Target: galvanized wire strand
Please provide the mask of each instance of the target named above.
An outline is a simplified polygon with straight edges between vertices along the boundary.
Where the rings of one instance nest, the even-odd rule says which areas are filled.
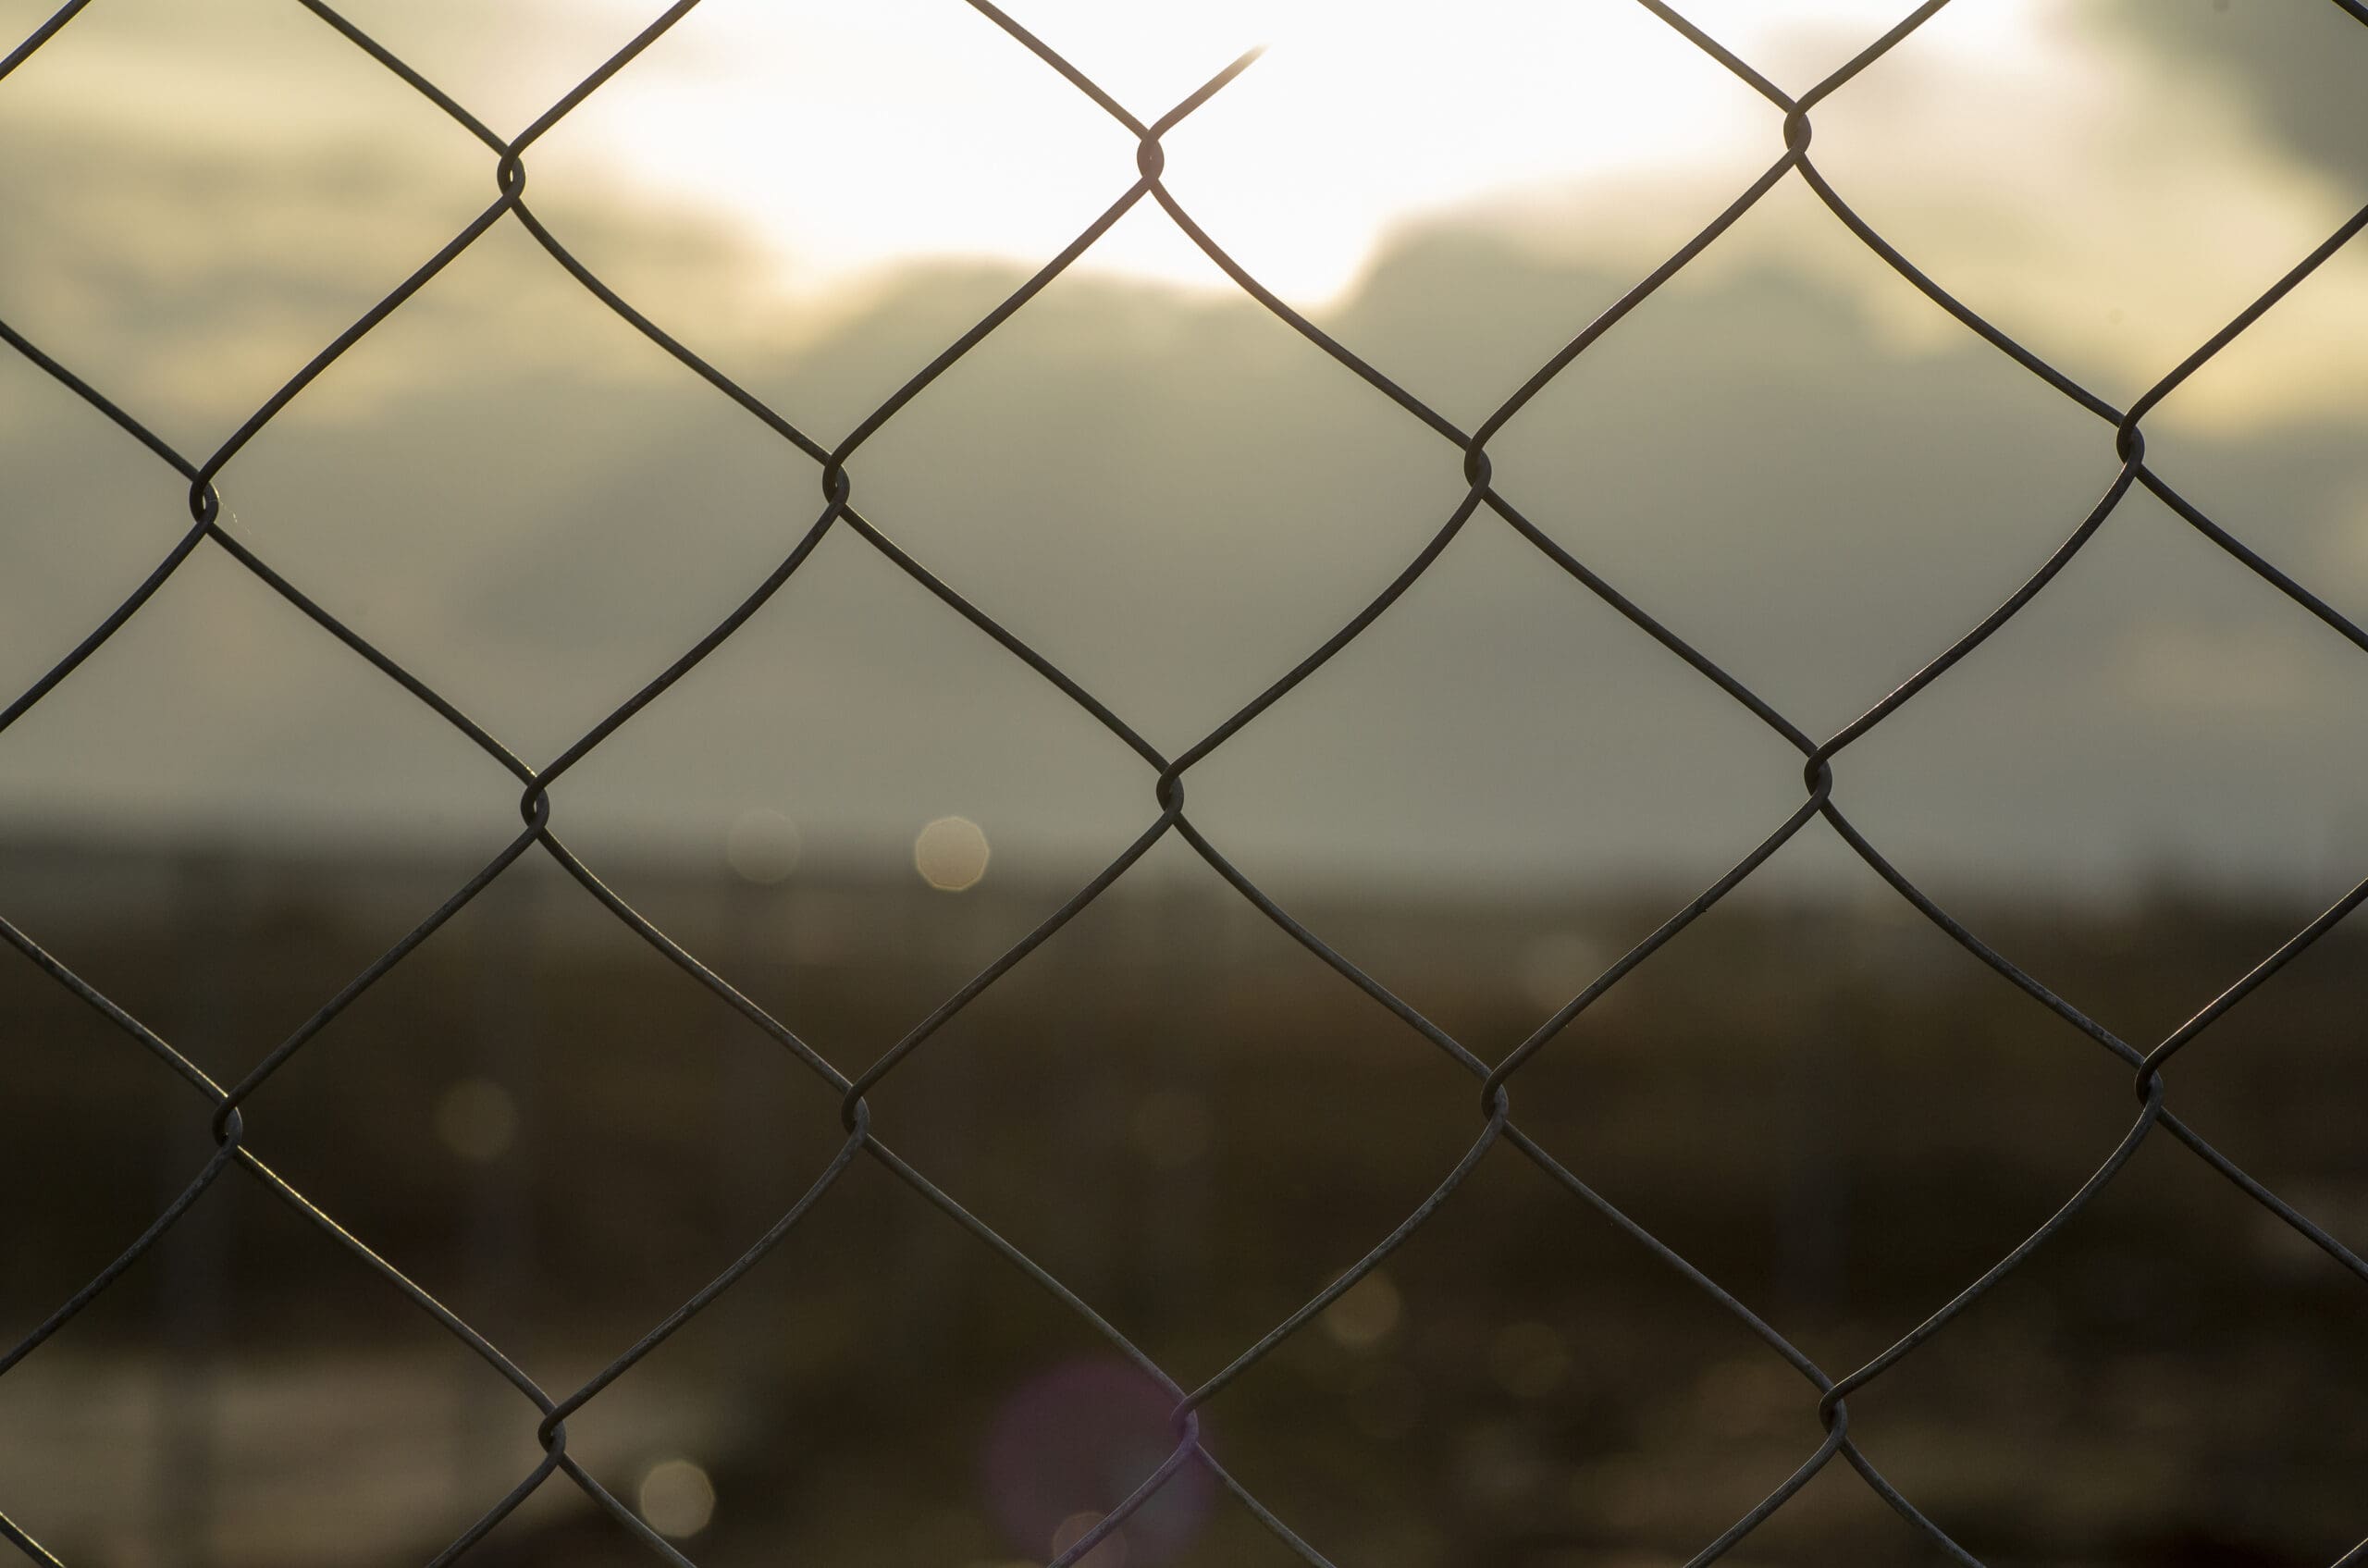
[[[6,78],[87,7],[92,0],[68,0],[5,56],[0,57],[0,79]]]
[[[0,712],[0,734],[65,681],[150,601],[201,545],[213,545],[467,739],[522,784],[520,833],[227,1089],[1,917],[0,938],[183,1080],[209,1107],[216,1150],[145,1231],[0,1359],[2,1376],[66,1327],[237,1164],[500,1375],[536,1412],[543,1459],[431,1562],[456,1562],[554,1474],[563,1474],[660,1562],[690,1562],[567,1451],[565,1423],[771,1254],[861,1154],[867,1154],[1097,1334],[1172,1399],[1177,1446],[1054,1563],[1078,1562],[1190,1464],[1204,1470],[1285,1548],[1320,1568],[1330,1562],[1256,1498],[1201,1441],[1199,1410],[1407,1243],[1501,1142],[1727,1314],[1812,1386],[1823,1440],[1760,1500],[1691,1560],[1707,1565],[1744,1539],[1839,1455],[1936,1551],[1979,1568],[1977,1559],[1878,1471],[1852,1434],[1846,1399],[1941,1333],[2072,1221],[2122,1170],[2157,1125],[2252,1201],[2364,1282],[2368,1265],[2170,1112],[2161,1068],[2368,899],[2368,881],[2352,889],[2150,1050],[2129,1044],[2019,967],[1933,901],[1849,822],[1835,796],[1833,760],[2012,622],[2100,531],[2135,485],[2337,635],[2368,651],[2361,628],[2206,515],[2146,463],[2142,418],[2368,226],[2364,208],[2122,412],[1964,303],[1887,241],[1825,179],[1809,156],[1814,107],[1869,69],[1947,3],[1928,0],[1803,94],[1792,96],[1663,0],[1638,4],[1781,112],[1782,154],[1703,228],[1559,350],[1469,434],[1271,291],[1197,222],[1166,187],[1164,134],[1206,104],[1257,57],[1245,53],[1160,117],[1145,123],[1044,41],[985,0],[969,7],[1071,84],[1134,138],[1137,178],[1070,243],[832,444],[808,434],[624,299],[573,253],[525,204],[525,151],[689,13],[696,0],[679,0],[507,141],[419,71],[321,0],[298,3],[495,154],[496,199],[277,389],[203,461],[193,461],[4,321],[0,340],[189,480],[191,525],[97,626]],[[1794,172],[1857,241],[1967,329],[2115,431],[2115,476],[2102,497],[2008,598],[1849,723],[1820,743],[1531,520],[1497,484],[1487,445],[1536,395]],[[1603,1196],[1512,1121],[1511,1079],[1596,1003],[1750,877],[1813,819],[1821,819],[1876,875],[1952,941],[2041,1006],[2134,1068],[2139,1116],[2080,1186],[2010,1251],[1854,1373],[1834,1379],[1769,1322]],[[1248,297],[1459,453],[1466,494],[1388,584],[1339,628],[1196,742],[1172,757],[855,508],[849,462],[874,434],[1069,267],[1145,196]],[[1274,900],[1185,815],[1185,775],[1354,642],[1420,580],[1482,510],[1802,754],[1805,796],[1745,855],[1492,1063],[1383,986]],[[1415,1209],[1264,1335],[1187,1391],[1107,1318],[880,1139],[865,1096],[969,1005],[1070,922],[1171,833],[1263,917],[1479,1082],[1480,1133]],[[327,369],[507,216],[593,298],[819,467],[824,509],[790,550],[716,625],[539,770],[235,537],[215,484],[249,443]],[[756,616],[840,525],[1072,701],[1147,764],[1157,814],[1113,860],[851,1078],[609,887],[556,833],[552,786]],[[732,1262],[572,1393],[555,1400],[488,1341],[266,1166],[246,1141],[245,1102],[530,849],[540,849],[619,922],[808,1069],[838,1099],[845,1140],[793,1204]],[[0,61],[3,80],[88,6],[71,0]],[[0,1535],[36,1562],[59,1563],[19,1524],[0,1513]],[[2343,13],[2368,24],[2368,0],[2329,0]],[[2366,1541],[2338,1559],[2337,1568],[2368,1562]]]

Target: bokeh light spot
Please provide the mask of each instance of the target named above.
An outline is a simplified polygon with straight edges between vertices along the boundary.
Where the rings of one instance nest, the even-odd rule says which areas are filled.
[[[1402,1314],[1402,1302],[1397,1288],[1385,1272],[1376,1270],[1356,1284],[1326,1309],[1321,1319],[1325,1330],[1341,1348],[1364,1352],[1376,1347],[1398,1328]]]
[[[727,834],[725,849],[727,862],[735,875],[752,883],[770,885],[785,880],[795,869],[800,858],[803,840],[795,822],[780,811],[760,808],[746,811],[734,822]]]
[[[717,1498],[706,1471],[685,1459],[670,1459],[654,1465],[643,1475],[638,1495],[641,1515],[654,1531],[676,1540],[695,1537],[706,1529],[711,1520]]]
[[[1173,1394],[1126,1363],[1101,1359],[1060,1364],[1027,1380],[1003,1401],[993,1421],[981,1463],[982,1500],[1011,1549],[1039,1563],[1074,1546],[1174,1451]],[[1190,1560],[1216,1485],[1204,1469],[1188,1465],[1079,1561],[1093,1568],[1151,1568]]]
[[[960,892],[975,884],[984,876],[990,854],[986,834],[976,823],[958,815],[933,820],[921,830],[914,843],[914,861],[917,870],[931,886],[943,891]]]

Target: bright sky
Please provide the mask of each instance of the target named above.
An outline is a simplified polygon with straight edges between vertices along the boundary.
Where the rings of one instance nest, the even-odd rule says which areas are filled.
[[[1159,6],[1109,0],[1012,0],[1012,13],[1148,121],[1252,46],[1267,53],[1168,137],[1167,185],[1223,246],[1278,293],[1317,310],[1345,294],[1392,233],[1448,216],[1479,216],[1639,273],[1665,256],[1780,152],[1775,109],[1633,0],[1202,0]],[[1818,111],[1817,163],[1886,235],[1977,307],[2113,397],[2134,397],[2323,239],[2360,201],[2276,146],[2223,81],[2189,80],[2054,0],[1959,0]],[[748,290],[808,302],[845,292],[898,262],[956,256],[1032,267],[1059,252],[1136,178],[1124,128],[961,0],[707,0],[534,148],[530,196],[550,214],[627,199],[649,225],[677,215],[746,234],[763,259]],[[243,163],[352,136],[438,150],[460,191],[484,191],[483,154],[342,41],[288,0],[223,0],[200,21],[173,0],[113,0],[92,7],[7,85],[15,123],[219,148]],[[521,128],[648,21],[657,0],[345,0],[344,12],[503,132]],[[2368,247],[2355,246],[2165,408],[2170,420],[2258,423],[2368,401]],[[1903,343],[1955,341],[1963,330],[1897,283],[1797,188],[1778,194],[1686,274],[1689,287],[1738,265],[1774,262],[1843,282]],[[1899,19],[1904,0],[1686,0],[1684,12],[1789,89],[1801,92]],[[1231,287],[1148,202],[1092,248],[1079,269],[1191,288]],[[0,0],[0,23],[30,28],[49,0]]]
[[[1410,0],[1208,0],[1160,7],[1100,0],[1015,0],[1011,13],[1149,121],[1251,46],[1267,53],[1168,138],[1167,185],[1222,245],[1287,299],[1317,309],[1350,289],[1389,233],[1447,214],[1484,214],[1625,265],[1650,266],[1782,150],[1775,109],[1647,11],[1624,0],[1465,0],[1451,10]],[[1819,111],[1819,163],[1889,235],[1972,302],[2117,397],[2133,397],[2328,233],[2358,200],[2291,164],[2226,94],[2187,90],[2037,0],[1959,0]],[[727,212],[776,255],[778,289],[811,298],[900,260],[960,254],[1033,265],[1055,253],[1133,179],[1129,137],[1080,93],[958,0],[766,5],[710,0],[556,132],[537,166],[636,183],[653,200]],[[2360,395],[2367,355],[2325,352],[2331,343],[2368,347],[2368,262],[2347,254],[2285,313],[2292,352],[2249,346],[2194,382],[2169,416],[2249,423]],[[1901,19],[1903,0],[1690,0],[1684,12],[1790,91],[1803,91]],[[1769,253],[1849,281],[1905,339],[1938,341],[1962,330],[1892,281],[1805,200],[1768,204],[1696,274]],[[1079,268],[1190,287],[1229,286],[1148,203],[1091,250]],[[611,0],[619,38],[647,17],[647,0]]]
[[[1169,186],[1263,279],[1290,298],[1317,302],[1346,289],[1386,232],[1416,217],[1603,178],[1711,167],[1754,170],[1781,151],[1773,109],[1640,6],[1543,0],[1467,0],[1450,11],[1400,0],[1214,0],[1158,8],[1098,0],[1019,0],[1012,14],[1149,121],[1249,47],[1268,53],[1170,137]],[[602,93],[565,135],[669,195],[723,204],[771,240],[806,286],[825,285],[899,257],[949,252],[1036,262],[1053,253],[1133,179],[1133,149],[1123,129],[986,20],[950,0],[875,0],[862,6],[726,4],[702,8]],[[1689,11],[1733,47],[1797,89],[1897,20],[1898,0],[1708,0]],[[2028,0],[1983,0],[1933,22],[1961,67],[2041,56]],[[1092,266],[1190,285],[1215,282],[1212,269],[1163,221],[1128,222],[1090,253]],[[621,21],[647,9],[619,3]]]

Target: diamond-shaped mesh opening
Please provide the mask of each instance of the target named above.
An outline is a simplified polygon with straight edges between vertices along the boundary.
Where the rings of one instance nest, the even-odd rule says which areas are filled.
[[[1769,862],[1770,888],[1749,888],[1710,911],[1586,1009],[1522,1068],[1517,1082],[1522,1125],[1685,1256],[1748,1301],[1766,1303],[1822,1360],[1856,1314],[1915,1315],[1939,1303],[2043,1220],[2128,1126],[2126,1080],[2106,1054],[2029,1003],[1892,895],[1819,826]],[[1921,1105],[1915,1120],[1867,1114],[1867,1107]],[[2009,941],[2009,949],[2057,982],[2054,968]],[[1927,1221],[1941,1207],[1954,1217],[1944,1229]]]
[[[1490,515],[1474,519],[1389,615],[1193,772],[1188,805],[1193,819],[1287,907],[1319,899],[1353,906],[1342,890],[1360,884],[1419,903],[1424,893],[1479,878],[1505,894],[1551,896],[1575,886],[1708,883],[1749,849],[1798,801],[1798,752]],[[1426,1006],[1469,991],[1501,998],[1544,960],[1525,949],[1548,932],[1514,926],[1421,957],[1426,986],[1406,967],[1375,971]],[[1369,951],[1337,921],[1316,927],[1361,964]],[[1673,856],[1654,819],[1683,830],[1696,847]]]
[[[1095,278],[1061,278],[898,415],[851,461],[867,516],[1160,744],[1179,748],[1204,734],[1361,610],[1442,526],[1465,493],[1451,452],[1382,398],[1338,387],[1338,368],[1291,329],[1236,292],[1172,300]],[[1111,231],[1172,228],[1164,213],[1138,206]],[[1223,286],[1223,274],[1197,257],[1204,282]]]
[[[480,240],[402,311],[356,346],[241,453],[221,481],[242,538],[321,603],[524,753],[552,757],[720,622],[794,545],[815,512],[810,466],[761,426],[720,408],[716,394],[577,288],[523,231],[506,225]],[[467,388],[452,388],[443,366],[482,354]]]
[[[869,1161],[849,1174],[807,1228],[569,1420],[587,1466],[654,1525],[665,1525],[668,1500],[651,1477],[668,1461],[690,1461],[707,1475],[714,1500],[711,1525],[686,1537],[701,1562],[763,1563],[785,1537],[833,1554],[859,1555],[891,1494],[877,1478],[891,1463],[918,1478],[899,1532],[958,1561],[997,1561],[1049,1544],[1055,1530],[1082,1510],[1110,1507],[1169,1451],[1168,1397],[1062,1308]],[[1190,1487],[1144,1522],[1138,1536],[1190,1543],[1210,1512],[1204,1487]],[[883,1318],[877,1303],[892,1294],[899,1303]]]
[[[1214,1368],[1292,1310],[1393,1226],[1469,1145],[1467,1080],[1436,1051],[1241,902],[1178,846],[1168,844],[976,1001],[922,1040],[870,1096],[883,1137],[931,1154],[931,1176],[1063,1281],[1086,1293],[1163,1364]],[[1357,1112],[1358,1131],[1310,1154],[1295,1109],[1313,1103]],[[1042,1151],[1028,1162],[1006,1157],[1014,1142]]]
[[[249,1101],[258,1124],[270,1126],[274,1167],[457,1311],[539,1371],[580,1380],[736,1257],[793,1203],[841,1144],[831,1095],[771,1041],[611,920],[584,920],[574,883],[524,876],[495,884],[302,1046]],[[568,1201],[555,1203],[549,1185],[557,1172],[573,1172]],[[575,1303],[562,1324],[548,1313],[555,1299]]]
[[[1676,281],[1619,322],[1521,413],[1496,443],[1499,488],[1540,529],[1804,726],[1824,733],[1865,709],[2006,596],[2078,522],[2114,475],[2111,448],[2043,386],[1948,323],[1839,229],[1807,191],[1788,184],[1772,192]]]
[[[2013,879],[2004,845],[2053,861],[2066,882],[2105,891],[2141,883],[2156,868],[2172,867],[2204,887],[2287,893],[2294,928],[2368,870],[2339,852],[2347,819],[2355,811],[2367,657],[2196,533],[2149,495],[2125,503],[2052,588],[1971,661],[1900,712],[1838,763],[1840,795],[1856,819],[1939,897]]]
[[[1689,1524],[1713,1536],[1786,1475],[1819,1439],[1813,1388],[1692,1288],[1507,1150],[1486,1159],[1457,1194],[1459,1224],[1416,1238],[1215,1405],[1243,1476],[1288,1516],[1318,1523],[1348,1550],[1377,1546],[1389,1496],[1420,1500],[1405,1512],[1498,1560],[1639,1541],[1634,1502],[1653,1490],[1688,1494],[1671,1537]]]
[[[50,877],[19,886],[9,912],[122,1005],[216,1071],[242,1071],[451,889],[416,872],[405,857],[430,846],[465,878],[468,856],[491,854],[516,830],[502,773],[433,714],[207,543],[117,633],[9,730],[0,751],[0,796],[34,834],[69,844],[104,838],[141,778],[169,769],[181,784],[186,817],[152,823],[152,833],[177,846],[124,869],[151,885],[127,901],[120,888]],[[319,778],[315,742],[341,724],[371,781],[364,795]]]
[[[553,791],[561,830],[664,924],[697,921],[697,949],[800,1028],[814,1015],[808,998],[764,977],[778,956],[796,968],[903,969],[916,991],[869,998],[896,1033],[1028,932],[1156,819],[1150,769],[1085,711],[850,532],[829,534],[789,582],[721,649],[603,744]],[[713,890],[730,882],[741,884],[750,921],[719,917]],[[696,871],[663,872],[678,853]]]

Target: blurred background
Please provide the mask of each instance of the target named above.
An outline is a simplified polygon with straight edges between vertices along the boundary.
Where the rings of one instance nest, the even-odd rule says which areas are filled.
[[[1548,534],[1813,735],[1846,724],[2013,591],[2113,479],[2113,433],[1946,317],[1788,179],[1491,440],[1496,485]],[[2129,1125],[2128,1070],[1967,957],[1817,823],[1594,1008],[1515,1080],[1521,1126],[1838,1375],[1917,1324],[2057,1207]],[[1468,429],[1779,155],[1777,111],[1640,6],[1043,3],[1011,11],[1148,120],[1256,43],[1269,53],[1166,139],[1168,187],[1252,275]],[[1148,202],[867,443],[849,466],[866,516],[1173,756],[1221,723],[1381,590],[1462,498],[1458,452],[1244,296]],[[1190,820],[1280,904],[1483,1056],[1498,1058],[1795,808],[1798,754],[1486,513],[1369,633],[1190,772]],[[1478,1134],[1472,1079],[1273,926],[1172,839],[874,1090],[880,1135],[1191,1385],[1223,1366],[1410,1213]],[[219,477],[233,534],[534,763],[553,758],[722,617],[814,522],[815,465],[619,320],[505,220],[276,416]],[[1838,759],[1835,799],[1908,876],[2028,970],[2129,1041],[2158,1041],[2368,872],[2368,687],[2354,650],[2141,492],[2000,635]],[[853,1075],[1056,907],[1156,818],[1152,770],[1064,696],[842,527],[743,630],[555,787],[553,825],[624,897]],[[837,1152],[836,1095],[532,854],[271,1078],[248,1107],[253,1148],[556,1392],[574,1388],[743,1251]],[[525,197],[556,235],[631,302],[829,445],[1072,239],[1135,178],[1129,136],[973,10],[944,0],[762,6],[712,0],[535,144]],[[83,667],[0,736],[0,914],[225,1082],[241,1076],[516,833],[515,781],[211,545]],[[1718,1307],[1510,1151],[1496,1151],[1429,1228],[1208,1409],[1211,1447],[1284,1520],[1342,1564],[1621,1568],[1684,1561],[1817,1447],[1815,1392]],[[2325,0],[1961,0],[1814,113],[1816,164],[1877,229],[1967,304],[2125,406],[2368,201],[2368,31]],[[0,85],[0,318],[198,457],[493,199],[490,154],[345,39],[288,0],[99,0]],[[2368,1290],[2161,1137],[2082,1217],[1957,1324],[1852,1401],[1855,1434],[1894,1482],[1992,1568],[2325,1564],[2362,1536]],[[700,1562],[993,1565],[1049,1557],[1165,1455],[1166,1405],[1074,1316],[877,1166],[863,1160],[759,1269],[571,1422],[571,1450]],[[233,1172],[149,1257],[0,1384],[0,1509],[77,1566],[424,1562],[535,1464],[532,1407],[315,1229]],[[212,1149],[195,1096],[30,963],[0,964],[0,1343],[29,1330],[138,1234]],[[2368,258],[2349,249],[2148,416],[2149,462],[2218,522],[2356,619],[2368,599]],[[185,482],[28,360],[0,357],[0,691],[23,691],[118,604],[187,527]],[[2170,1103],[2226,1152],[2354,1248],[2368,1244],[2361,937],[2341,927],[2178,1059]],[[344,14],[508,135],[649,20],[627,0],[356,0]],[[1797,93],[1898,19],[1868,0],[1701,0],[1687,15]],[[1742,1563],[1925,1562],[1932,1551],[1839,1464],[1736,1551]],[[1188,1476],[1089,1563],[1289,1562],[1236,1502]],[[646,1555],[565,1482],[549,1486],[466,1560],[521,1568]],[[48,6],[0,0],[0,36],[29,34]]]

